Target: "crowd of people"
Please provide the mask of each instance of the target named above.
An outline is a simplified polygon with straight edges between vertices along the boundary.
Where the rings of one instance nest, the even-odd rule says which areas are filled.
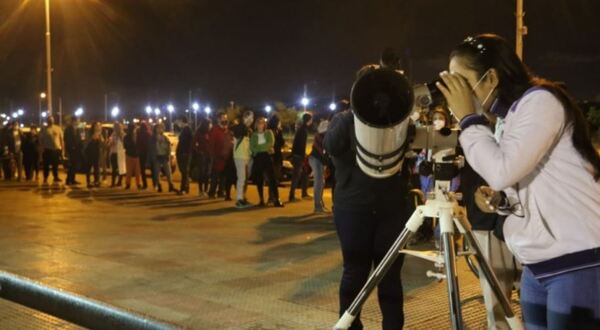
[[[325,168],[334,173],[323,148],[323,139],[328,123],[327,119],[321,120],[316,130],[312,148],[306,148],[314,116],[307,112],[300,115],[291,144],[291,155],[284,151],[286,144],[279,115],[273,114],[269,118],[255,117],[253,112],[247,111],[230,121],[226,112],[219,112],[213,119],[201,118],[194,129],[188,122],[188,118],[183,116],[176,121],[177,132],[176,143],[165,132],[165,126],[162,122],[152,124],[146,121],[124,124],[116,122],[109,126],[94,122],[87,126],[74,116],[68,119],[64,129],[55,123],[53,118],[49,117],[46,124],[40,128],[33,126],[23,131],[16,122],[10,122],[0,130],[2,169],[5,180],[17,180],[38,181],[40,164],[43,170],[42,183],[46,186],[51,172],[54,184],[62,183],[59,173],[59,165],[63,165],[66,172],[65,185],[81,185],[77,180],[77,173],[85,174],[87,189],[100,188],[101,182],[110,177],[110,188],[121,187],[132,189],[132,180],[139,191],[152,188],[157,192],[163,192],[162,177],[166,179],[168,193],[189,194],[191,181],[195,180],[198,185],[199,196],[203,198],[222,198],[228,201],[234,201],[236,208],[246,208],[254,205],[284,207],[280,197],[279,188],[283,173],[284,158],[288,157],[294,168],[290,170],[291,186],[288,202],[296,202],[295,189],[301,189],[301,199],[314,199],[314,213],[329,213],[323,202],[323,189],[325,185]],[[257,186],[258,200],[251,204],[246,197],[248,181]],[[313,173],[314,197],[308,193],[309,175]],[[180,173],[180,186],[176,187],[173,177],[175,167]],[[266,184],[268,193],[265,199],[263,190]],[[236,188],[232,197],[232,187]]]

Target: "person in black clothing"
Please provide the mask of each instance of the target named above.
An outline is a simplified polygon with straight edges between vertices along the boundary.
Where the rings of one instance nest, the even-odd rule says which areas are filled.
[[[85,165],[86,178],[87,188],[100,187],[100,159],[102,152],[102,146],[104,143],[104,138],[102,134],[102,130],[100,122],[94,122],[91,127],[91,130],[86,143],[84,151]],[[90,180],[91,172],[93,168],[94,172],[94,183],[92,184]]]
[[[281,122],[279,117],[276,113],[269,118],[267,124],[267,128],[273,132],[274,138],[274,142],[273,153],[271,156],[273,163],[273,167],[276,181],[278,185],[282,175],[283,160],[282,149],[285,144],[285,140],[283,136],[283,132],[281,126]]]
[[[26,180],[30,181],[33,180],[35,173],[35,180],[39,179],[38,178],[39,166],[39,153],[38,148],[39,142],[39,138],[36,126],[31,126],[30,132],[24,134],[22,147],[23,153],[23,162],[25,173]]]
[[[183,194],[185,193],[189,194],[189,175],[190,163],[192,155],[193,144],[193,134],[191,129],[188,124],[187,116],[182,116],[181,119],[182,129],[178,139],[178,144],[176,150],[176,157],[179,169],[181,173],[181,182],[179,194]]]
[[[79,120],[76,116],[71,118],[68,125],[64,131],[64,139],[66,154],[68,158],[68,172],[66,182],[67,185],[76,185],[80,183],[76,181],[76,173],[81,167],[83,147],[83,143],[80,129],[78,128]]]
[[[135,176],[136,183],[138,190],[142,190],[141,179],[140,173],[141,169],[138,150],[137,139],[137,129],[134,123],[130,123],[127,128],[126,134],[123,140],[123,145],[125,150],[126,156],[126,185],[125,189],[128,190],[131,184],[131,178]]]
[[[403,229],[409,215],[406,205],[407,187],[406,175],[399,173],[388,178],[378,179],[367,176],[357,165],[353,114],[349,111],[344,111],[333,117],[324,140],[325,151],[331,156],[336,169],[336,192],[334,196],[334,222],[341,245],[343,260],[343,273],[339,290],[340,316],[349,307],[367,280],[371,269],[380,262]],[[383,317],[382,324],[384,330],[402,329],[404,323],[402,282],[400,275],[403,262],[402,253],[390,267],[378,286],[378,298]],[[363,329],[359,314],[349,329]]]
[[[289,201],[292,202],[296,201],[295,194],[295,190],[303,179],[302,176],[305,175],[304,170],[304,163],[306,156],[306,148],[308,129],[312,123],[312,115],[306,112],[302,117],[302,121],[295,134],[292,149],[292,159],[293,171],[289,196]],[[302,198],[309,197],[306,188],[307,182],[302,182]]]

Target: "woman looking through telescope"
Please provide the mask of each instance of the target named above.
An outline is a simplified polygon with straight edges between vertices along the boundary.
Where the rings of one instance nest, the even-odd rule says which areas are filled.
[[[502,195],[488,191],[490,208],[508,214],[503,230],[508,247],[524,266],[521,284],[521,304],[527,329],[587,329],[600,327],[600,157],[593,147],[583,114],[561,85],[533,76],[504,39],[495,35],[481,35],[474,38],[468,38],[454,49],[450,56],[449,72],[440,73],[443,83],[436,84],[447,100],[450,109],[460,122],[462,130],[460,141],[468,162],[489,184],[494,191],[503,191]],[[492,112],[500,108],[509,108],[502,134],[497,141],[483,114],[485,108]]]

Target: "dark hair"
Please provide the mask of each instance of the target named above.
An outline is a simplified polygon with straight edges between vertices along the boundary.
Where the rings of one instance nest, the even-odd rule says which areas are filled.
[[[207,134],[209,130],[210,121],[207,119],[204,118],[200,119],[200,122],[198,126],[197,131],[200,134]]]
[[[278,128],[278,127],[280,120],[279,116],[275,113],[269,119],[267,123],[267,128],[273,131],[274,133]]]
[[[312,115],[309,113],[305,113],[302,117],[302,121],[303,125],[305,125],[312,119]]]
[[[181,114],[180,119],[182,122],[182,123],[186,124],[188,123],[188,119],[186,115],[182,115]]]
[[[573,125],[572,143],[581,156],[593,166],[595,180],[600,180],[600,156],[595,149],[592,143],[588,125],[582,111],[565,89],[564,84],[547,80],[536,76],[526,67],[506,40],[499,36],[492,34],[483,34],[475,37],[469,37],[451,52],[450,58],[459,57],[463,59],[467,67],[477,72],[478,78],[482,77],[489,69],[495,69],[498,75],[499,83],[497,88],[498,92],[498,100],[503,104],[509,106],[522,97],[525,92],[532,87],[539,86],[552,93],[560,102],[565,110],[566,126]]]
[[[219,121],[222,116],[226,115],[228,114],[224,111],[219,111],[217,114],[217,119],[219,119]]]
[[[127,127],[127,133],[129,136],[130,134],[132,138],[135,132],[135,128],[137,126],[133,123],[129,123]]]

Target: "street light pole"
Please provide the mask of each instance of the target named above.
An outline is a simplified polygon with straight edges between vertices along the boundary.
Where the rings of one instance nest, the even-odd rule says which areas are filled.
[[[523,57],[523,36],[527,35],[527,28],[524,24],[524,18],[525,14],[523,10],[523,4],[524,0],[517,0],[516,3],[516,45],[515,50],[517,54],[522,61]]]
[[[48,102],[47,100],[48,115],[52,115],[52,72],[51,49],[51,43],[50,20],[50,0],[45,0],[45,9],[46,31],[45,35],[46,45],[46,70],[47,76],[46,74],[47,82],[47,94]]]

